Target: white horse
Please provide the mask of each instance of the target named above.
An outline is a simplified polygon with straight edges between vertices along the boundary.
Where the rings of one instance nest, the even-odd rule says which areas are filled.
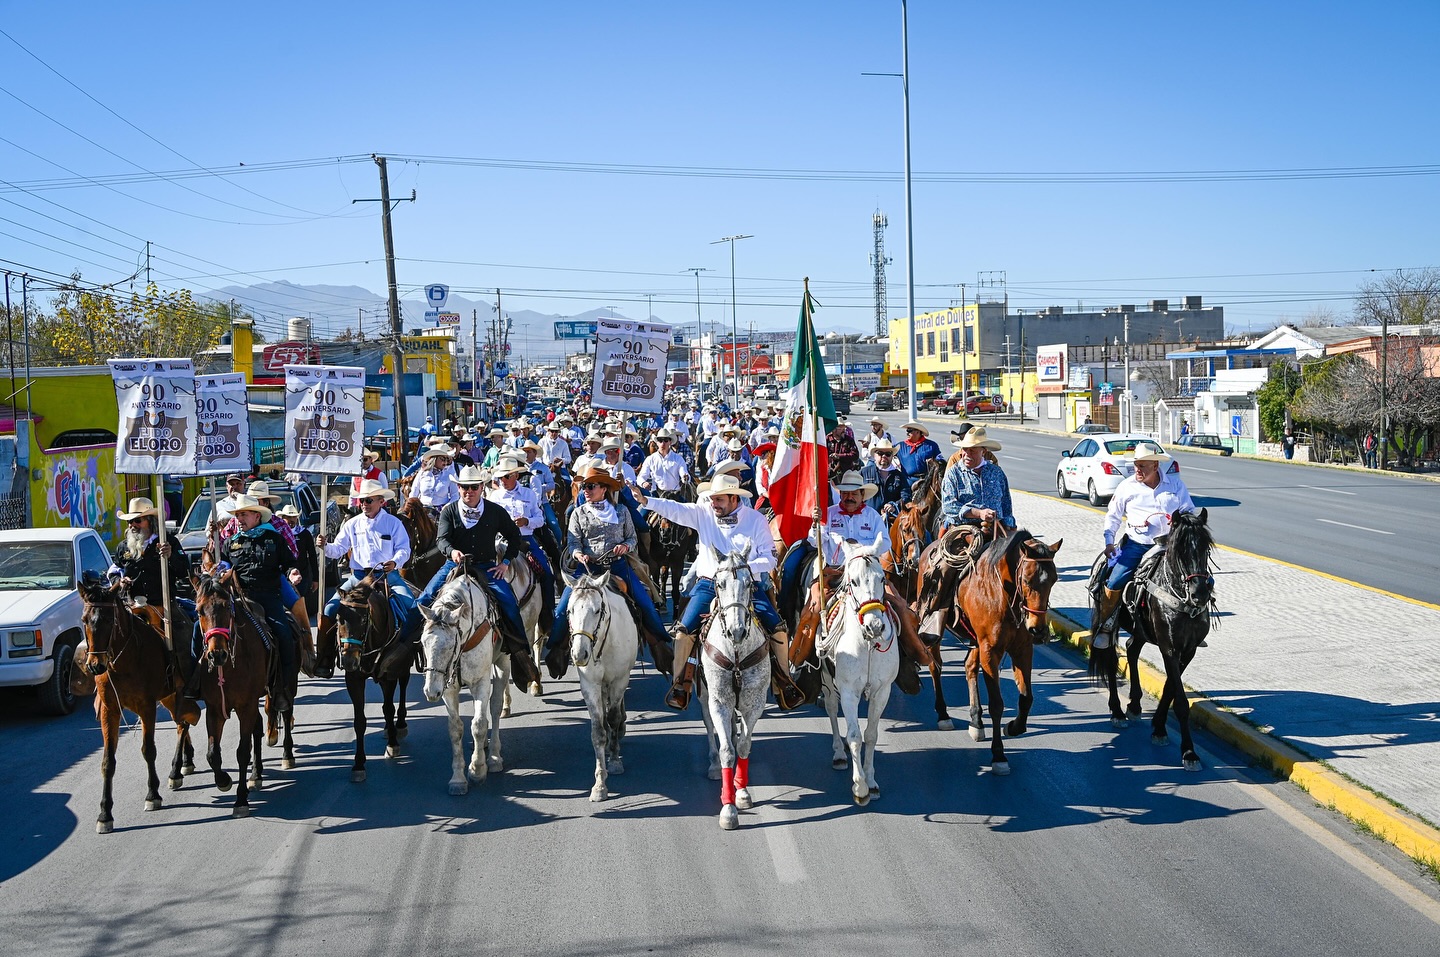
[[[885,572],[880,562],[879,540],[869,546],[842,542],[844,560],[836,601],[826,612],[826,626],[817,645],[821,660],[822,686],[833,737],[832,767],[843,770],[848,760],[852,771],[852,796],[861,807],[881,795],[874,771],[874,757],[880,722],[899,668],[900,650],[896,643],[897,631],[885,606]],[[862,749],[860,711],[862,698],[870,699]],[[839,709],[846,715],[847,735],[841,738],[837,716]]]
[[[432,607],[419,606],[424,622],[421,640],[427,664],[423,689],[426,699],[432,702],[443,697],[447,708],[452,749],[452,775],[448,792],[454,796],[468,793],[468,780],[483,781],[489,771],[503,772],[499,726],[502,704],[502,690],[509,680],[509,655],[500,650],[496,611],[484,586],[467,576],[460,576],[443,586]],[[472,723],[473,754],[467,771],[464,761],[464,725],[460,710],[460,688],[468,688],[476,709]]]
[[[701,639],[702,678],[698,690],[710,747],[711,777],[722,780],[720,826],[727,830],[739,827],[738,809],[750,809],[753,801],[748,789],[750,749],[755,726],[764,710],[770,678],[768,638],[751,609],[753,578],[748,562],[749,544],[743,542],[737,550],[721,559],[714,578],[716,594],[712,617]]]
[[[514,593],[527,640],[531,643],[532,656],[537,665],[543,659],[543,650],[549,635],[549,622],[540,622],[543,599],[541,593],[542,584],[530,566],[528,559],[523,554],[513,558],[504,578]],[[509,717],[511,713],[511,693],[507,674],[507,681],[503,691],[503,705],[502,716]],[[504,537],[497,534],[495,543],[497,563],[505,557],[506,547]],[[531,682],[527,691],[533,697],[540,697],[543,693],[543,686],[537,680]]]
[[[608,798],[607,779],[609,774],[621,774],[625,771],[620,750],[626,727],[625,695],[639,643],[638,631],[624,599],[609,587],[610,572],[596,577],[583,575],[575,579],[564,573],[564,581],[572,590],[567,616],[571,637],[570,653],[578,671],[580,689],[591,718],[591,737],[596,759],[595,780],[590,795],[592,803]]]

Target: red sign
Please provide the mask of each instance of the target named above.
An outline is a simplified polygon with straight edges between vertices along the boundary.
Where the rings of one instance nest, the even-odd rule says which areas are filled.
[[[311,365],[320,364],[321,358],[317,347],[303,342],[290,341],[266,346],[262,352],[262,365],[265,371],[278,374],[283,373],[284,365]]]

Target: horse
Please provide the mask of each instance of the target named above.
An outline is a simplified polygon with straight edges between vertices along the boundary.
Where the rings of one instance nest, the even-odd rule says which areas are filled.
[[[506,571],[504,580],[509,584],[516,599],[532,661],[539,662],[543,657],[545,645],[548,639],[549,622],[543,620],[542,609],[546,602],[538,575],[531,565],[529,555],[522,554],[512,560]],[[532,697],[540,697],[544,693],[537,667],[526,690]],[[508,681],[510,673],[507,669],[507,678],[504,686],[502,716],[510,716],[512,703]],[[502,561],[506,554],[506,544],[503,536],[497,535],[495,541],[496,561]],[[523,683],[523,671],[519,678]]]
[[[1215,620],[1214,580],[1210,572],[1210,553],[1215,542],[1208,528],[1207,510],[1175,514],[1171,531],[1147,579],[1138,570],[1132,587],[1138,594],[1138,602],[1122,601],[1117,624],[1131,635],[1126,647],[1131,681],[1127,715],[1138,718],[1142,712],[1138,665],[1139,653],[1147,641],[1155,643],[1161,654],[1167,676],[1152,722],[1152,744],[1168,745],[1166,726],[1171,702],[1180,727],[1182,760],[1185,770],[1196,771],[1202,767],[1191,737],[1189,722],[1189,701],[1182,682],[1183,674]],[[1118,653],[1114,646],[1090,652],[1090,677],[1107,682],[1112,724],[1119,729],[1129,725],[1126,714],[1121,711],[1117,687]],[[1141,571],[1148,570],[1149,561],[1142,561]]]
[[[278,651],[268,647],[259,626],[264,611],[246,599],[230,571],[217,575],[205,573],[192,575],[197,615],[204,641],[204,652],[199,663],[202,668],[201,688],[204,699],[208,741],[207,760],[218,789],[228,792],[233,782],[221,766],[220,749],[225,721],[232,712],[237,718],[239,741],[237,747],[238,784],[232,816],[238,818],[250,817],[249,789],[263,787],[260,702],[269,683],[273,657],[278,660]],[[285,767],[294,767],[293,748],[288,725],[285,738]]]
[[[591,719],[591,738],[596,760],[594,782],[589,800],[599,802],[608,798],[607,775],[624,773],[621,745],[626,730],[625,694],[639,646],[638,631],[625,600],[609,586],[611,577],[608,571],[598,576],[564,574],[564,582],[573,589],[567,613],[571,640],[570,654],[577,668],[581,692]]]
[[[935,694],[935,706],[938,729],[953,730],[953,722],[950,717],[941,679],[941,645],[947,624],[956,613],[954,597],[959,582],[972,566],[980,550],[999,530],[998,524],[992,522],[988,528],[961,525],[951,529],[923,548],[915,564],[916,613],[919,620],[920,636],[931,652],[930,668]]]
[[[479,582],[464,573],[454,575],[440,591],[432,607],[419,606],[425,623],[421,638],[425,664],[424,696],[432,702],[443,697],[447,709],[452,750],[452,775],[448,786],[450,795],[466,795],[470,781],[483,782],[490,770],[503,771],[499,725],[502,701],[501,689],[508,674],[508,657],[499,648],[496,615],[487,589]],[[460,687],[468,688],[476,711],[471,726],[473,749],[468,771],[464,761],[464,724],[460,712]],[[499,685],[495,681],[497,670],[501,671]]]
[[[960,624],[976,642],[965,663],[970,698],[969,731],[972,740],[981,741],[985,732],[978,690],[979,674],[983,671],[992,722],[991,771],[999,776],[1010,773],[1001,735],[1001,720],[1004,708],[999,682],[999,669],[1008,653],[1019,695],[1016,717],[1003,728],[1010,737],[1024,734],[1033,700],[1031,673],[1034,644],[1047,641],[1049,594],[1058,577],[1054,558],[1064,539],[1048,545],[1032,537],[1028,531],[1020,529],[992,541],[980,553],[971,572],[959,582],[955,598],[961,612]]]
[[[879,537],[870,546],[842,543],[844,554],[840,581],[834,602],[827,611],[827,626],[817,647],[822,664],[822,685],[833,738],[832,766],[838,770],[846,767],[847,751],[852,773],[852,797],[862,807],[881,793],[874,771],[874,757],[880,722],[900,666],[900,650],[896,645],[898,630],[885,605],[885,573],[878,555]],[[865,697],[870,700],[862,747],[859,706]],[[840,735],[837,713],[843,709],[847,727],[846,737]]]
[[[674,617],[677,621],[683,612],[685,599],[681,584],[687,562],[693,560],[699,533],[687,526],[666,519],[652,511],[647,518],[651,532],[651,547],[649,555],[650,577],[657,587],[657,606],[663,611],[668,597],[673,603]],[[688,481],[674,493],[655,493],[659,496],[687,503],[695,501],[695,487]]]
[[[335,634],[338,639],[340,664],[345,673],[346,688],[352,704],[355,752],[351,773],[351,783],[360,783],[366,780],[366,759],[364,741],[366,727],[365,692],[367,678],[375,680],[382,690],[386,740],[386,757],[393,758],[399,754],[399,743],[408,733],[406,714],[406,693],[415,648],[394,627],[384,571],[370,570],[344,595],[337,610]],[[398,713],[395,699],[398,687]]]
[[[103,737],[101,802],[95,830],[102,835],[114,831],[112,790],[122,708],[139,716],[142,729],[141,753],[147,764],[148,778],[144,810],[153,812],[163,806],[155,763],[157,752],[155,742],[156,704],[162,704],[174,717],[177,728],[176,748],[168,782],[171,791],[180,788],[184,774],[194,774],[194,752],[188,728],[201,720],[198,706],[179,697],[179,676],[171,668],[158,609],[148,605],[131,610],[123,581],[108,585],[92,574],[81,580],[78,589],[84,603],[83,620],[88,651],[80,667],[95,680],[94,702]]]
[[[750,750],[755,726],[764,710],[770,677],[768,640],[751,607],[753,579],[748,562],[749,544],[742,541],[730,555],[722,556],[715,574],[716,608],[702,632],[702,666],[698,691],[710,749],[710,777],[722,780],[720,826],[728,831],[739,827],[738,810],[753,806],[748,787]]]
[[[437,521],[419,499],[408,496],[396,513],[405,528],[410,540],[411,554],[401,572],[402,577],[418,591],[424,589],[445,560],[437,545],[438,526]]]

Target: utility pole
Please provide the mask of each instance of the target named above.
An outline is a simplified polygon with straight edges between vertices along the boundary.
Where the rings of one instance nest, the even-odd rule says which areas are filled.
[[[1129,387],[1130,363],[1130,347],[1129,343],[1130,321],[1130,313],[1125,313],[1124,318],[1124,355],[1123,359],[1124,369],[1124,390],[1123,394],[1124,402],[1123,411],[1125,413],[1120,424],[1121,429],[1126,432],[1130,431],[1132,426],[1132,406]]]
[[[472,397],[478,397],[482,392],[479,377],[479,369],[480,345],[478,341],[478,309],[472,307],[472,348],[471,367]]]
[[[1382,334],[1380,356],[1380,416],[1379,467],[1383,470],[1388,467],[1388,322],[1388,308],[1382,310]]]
[[[406,200],[397,200],[393,205],[390,198],[386,158],[371,154],[379,169],[381,195],[379,199],[354,199],[351,203],[378,202],[382,204],[382,226],[386,257],[392,364],[396,438],[402,459],[406,453],[408,441],[408,426],[405,404],[402,331],[402,321],[398,298],[391,216],[393,206],[403,201],[416,202],[416,192],[412,188],[412,195]]]
[[[730,246],[732,282],[732,376],[734,392],[734,401],[737,408],[739,403],[739,385],[738,336],[738,322],[736,310],[735,241],[753,238],[753,235],[744,235],[738,234],[724,237],[711,243],[716,244],[728,242]]]
[[[906,0],[901,0],[902,18],[902,77],[904,124],[904,158],[907,289],[907,315],[906,332],[911,356],[908,373],[908,413],[911,420],[916,419],[918,414],[917,391],[917,364],[915,354],[915,325],[913,223],[911,194],[910,127],[908,63],[908,16]]]
[[[684,271],[694,274],[696,283],[697,334],[699,338],[697,345],[699,353],[699,380],[703,394],[705,374],[704,334],[702,325],[700,293],[700,273],[711,270],[703,267],[689,267]]]

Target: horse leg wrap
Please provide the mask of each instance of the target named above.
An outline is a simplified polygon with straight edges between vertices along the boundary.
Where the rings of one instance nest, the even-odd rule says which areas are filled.
[[[734,785],[737,790],[748,788],[749,772],[749,758],[737,758],[737,764],[734,773]]]
[[[735,801],[736,781],[736,768],[724,767],[722,771],[721,796],[722,807],[726,805],[733,805]]]

